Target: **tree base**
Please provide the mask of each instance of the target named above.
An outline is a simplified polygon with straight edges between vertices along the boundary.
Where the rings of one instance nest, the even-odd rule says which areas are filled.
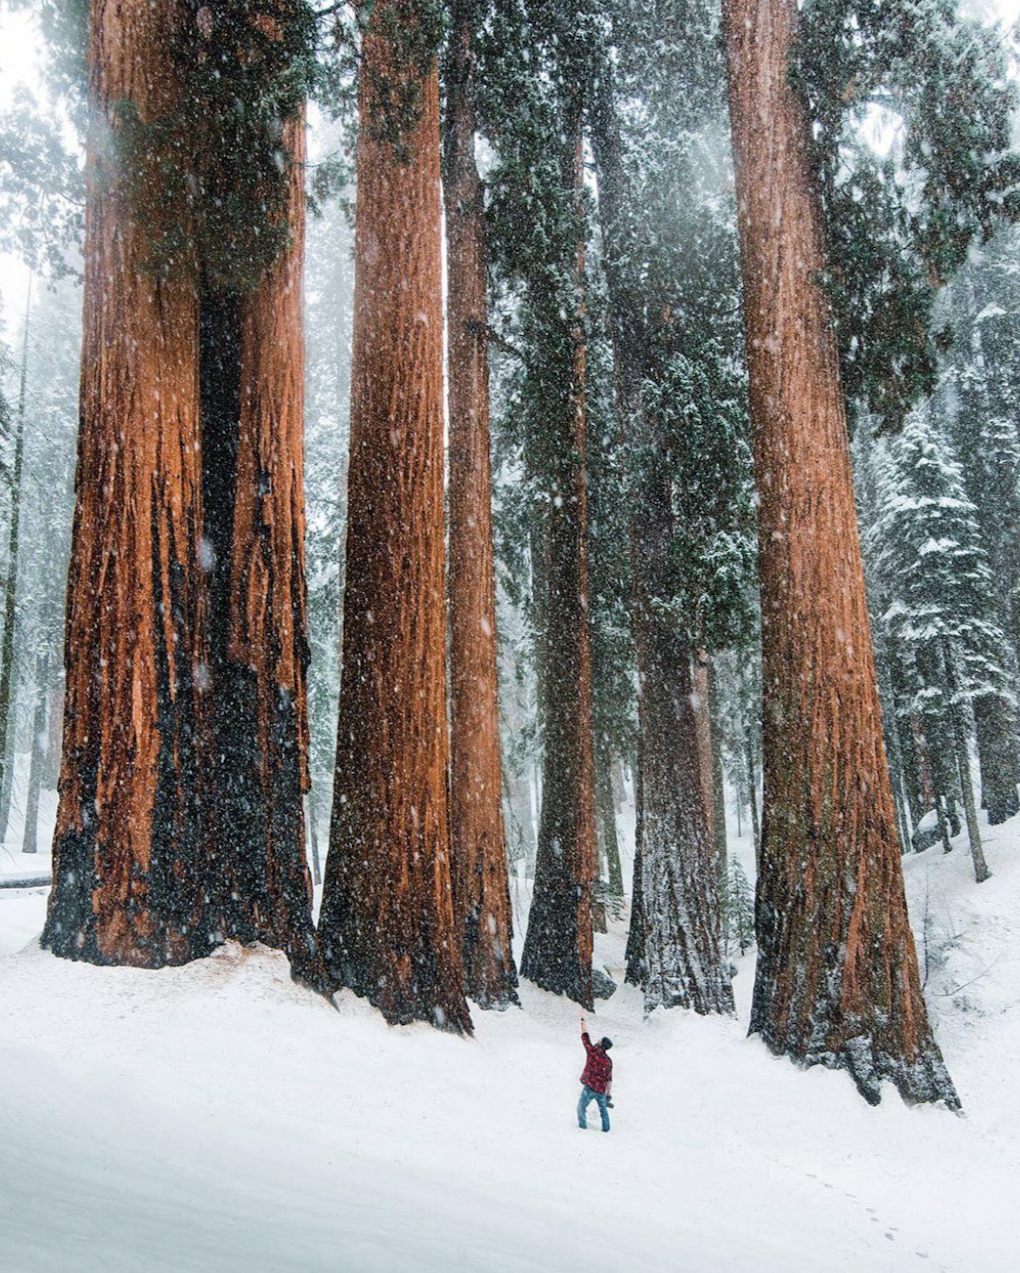
[[[794,1064],[806,1069],[817,1065],[848,1072],[861,1096],[873,1107],[881,1103],[883,1082],[890,1082],[908,1105],[941,1104],[953,1112],[960,1112],[962,1104],[938,1050],[921,1055],[910,1062],[885,1053],[870,1037],[860,1036],[846,1041],[839,1050],[816,1050],[805,1054],[786,1046],[775,1044],[762,1034],[762,1040],[774,1055],[788,1057]],[[753,1029],[748,1033],[751,1038],[756,1033]]]

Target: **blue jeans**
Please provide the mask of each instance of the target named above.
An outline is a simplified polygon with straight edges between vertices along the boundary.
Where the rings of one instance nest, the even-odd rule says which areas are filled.
[[[596,1102],[600,1111],[603,1132],[610,1132],[610,1120],[608,1111],[606,1094],[597,1092],[585,1085],[582,1089],[577,1108],[578,1126],[583,1129],[587,1128],[586,1115],[587,1108],[592,1100]]]

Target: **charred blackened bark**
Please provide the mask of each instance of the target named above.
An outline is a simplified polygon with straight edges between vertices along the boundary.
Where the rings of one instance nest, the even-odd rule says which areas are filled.
[[[186,262],[166,276],[146,269],[146,236],[118,154],[122,103],[130,103],[143,122],[172,110],[177,92],[172,51],[188,6],[175,0],[159,5],[93,0],[90,13],[88,185],[86,217],[84,333],[76,495],[65,632],[66,693],[59,807],[54,846],[54,881],[42,943],[63,957],[153,967],[185,961],[209,949],[196,784],[197,677],[205,662],[198,546],[201,528],[197,294]]]
[[[474,36],[468,5],[456,5],[446,79],[447,113],[444,158],[448,277],[449,575],[452,875],[467,994],[481,1006],[499,1008],[517,1002],[517,979],[512,952],[512,922],[503,817],[498,698],[495,583],[492,528],[484,192],[475,161]]]
[[[789,80],[789,63],[796,19],[794,0],[725,0],[724,7],[756,477],[759,494],[759,562],[762,603],[764,723],[764,826],[756,904],[758,959],[751,1024],[772,1050],[801,1062],[848,1069],[866,1100],[877,1101],[887,1078],[911,1101],[959,1102],[929,1027],[906,906],[895,815],[883,742],[836,342],[821,284],[825,261],[821,208],[810,162],[810,124]]]
[[[325,988],[311,915],[312,885],[306,857],[303,797],[308,788],[307,631],[304,562],[303,429],[304,367],[302,280],[304,233],[304,120],[301,114],[284,125],[284,143],[290,156],[289,246],[251,293],[204,296],[202,312],[202,384],[205,533],[210,600],[209,760],[205,774],[211,892],[218,897],[223,935],[248,943],[257,941],[286,951],[295,976],[316,988]]]
[[[566,995],[589,1008],[593,1007],[591,886],[597,874],[591,694],[591,661],[588,603],[586,453],[587,416],[586,353],[581,313],[568,338],[572,344],[570,389],[549,425],[547,460],[552,495],[547,522],[544,647],[545,752],[534,893],[521,966],[522,975],[546,990]],[[569,152],[564,159],[564,187],[573,191],[579,206],[584,192],[579,109],[568,135]],[[586,254],[581,216],[575,270],[579,312],[582,302]]]
[[[471,1030],[451,891],[447,778],[449,745],[446,713],[442,309],[438,71],[404,52],[406,5],[384,0],[374,7],[361,51],[350,461],[342,672],[334,801],[319,933],[332,984],[348,986],[380,1007],[391,1023],[423,1019],[459,1033]],[[379,125],[392,94],[417,100],[416,122],[403,126],[399,148]]]

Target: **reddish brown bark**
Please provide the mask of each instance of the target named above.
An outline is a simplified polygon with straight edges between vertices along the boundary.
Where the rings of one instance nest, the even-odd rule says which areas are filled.
[[[553,471],[546,537],[544,672],[545,742],[542,802],[533,897],[521,967],[521,974],[547,990],[566,995],[592,1008],[592,931],[591,886],[598,874],[591,711],[591,663],[588,604],[586,454],[587,407],[586,388],[586,350],[581,323],[573,330],[572,383],[564,412],[549,421],[548,449]],[[565,172],[567,186],[580,200],[583,190],[582,144],[578,120]],[[575,265],[579,296],[584,294],[585,244],[580,238]]]
[[[456,11],[447,79],[447,123],[444,159],[447,247],[449,467],[449,622],[450,626],[451,818],[454,896],[468,995],[483,1007],[502,1007],[517,1001],[517,980],[512,953],[512,921],[503,819],[499,723],[495,585],[492,531],[484,193],[475,162],[474,48],[471,23],[463,6]]]
[[[384,0],[374,7],[361,51],[350,464],[342,674],[334,803],[319,935],[332,981],[371,999],[393,1023],[422,1018],[454,1031],[470,1031],[451,890],[447,795],[448,743],[445,676],[445,574],[439,105],[437,68],[422,71],[393,38],[406,14],[397,0]],[[420,100],[416,121],[394,145],[379,127],[385,91],[410,88]]]
[[[303,796],[308,787],[307,659],[303,473],[304,352],[302,302],[305,128],[303,114],[284,124],[284,142],[291,158],[288,220],[291,244],[251,294],[205,299],[203,339],[203,427],[206,541],[209,549],[211,678],[209,754],[204,766],[210,854],[217,877],[212,884],[222,901],[222,932],[247,943],[257,941],[286,950],[295,974],[316,987],[324,985],[312,920],[312,884],[306,861]]]
[[[155,966],[186,960],[206,949],[195,791],[196,668],[203,663],[200,576],[196,552],[201,526],[197,297],[186,268],[168,278],[145,269],[146,242],[117,163],[118,103],[131,102],[144,122],[165,112],[175,103],[173,41],[188,8],[175,0],[159,5],[92,0],[90,29],[88,183],[86,222],[84,336],[75,510],[65,635],[66,697],[59,808],[54,849],[54,881],[42,943],[58,954],[97,962]]]
[[[712,781],[712,730],[709,700],[709,670],[707,654],[699,651],[693,658],[693,696],[698,758],[698,770],[708,838],[715,844],[715,808]]]
[[[764,703],[764,824],[757,898],[758,959],[751,1026],[773,1050],[800,1061],[848,1068],[865,1098],[878,1101],[882,1079],[890,1079],[909,1100],[959,1103],[928,1024],[904,894],[895,813],[884,748],[858,532],[843,397],[834,332],[819,280],[826,265],[821,209],[810,161],[810,125],[788,79],[796,10],[793,0],[724,0],[753,432],[759,507]]]

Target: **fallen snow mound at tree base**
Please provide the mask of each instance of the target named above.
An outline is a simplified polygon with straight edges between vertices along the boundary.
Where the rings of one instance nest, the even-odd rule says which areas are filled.
[[[227,947],[206,961],[157,973],[66,963],[32,945],[0,960],[0,1267],[7,1273],[367,1273],[414,1270],[700,1273],[880,1273],[884,1270],[1009,1273],[1017,1267],[1015,1184],[1020,1163],[1018,898],[1020,827],[989,831],[990,882],[976,887],[963,850],[907,858],[908,889],[920,941],[927,934],[929,974],[941,1042],[968,1114],[907,1108],[889,1088],[880,1108],[868,1108],[844,1073],[799,1070],[745,1037],[753,955],[738,961],[739,1021],[718,1021],[675,1012],[644,1019],[639,994],[622,983],[624,929],[598,939],[598,961],[608,966],[621,989],[590,1018],[591,1029],[613,1037],[616,1074],[613,1133],[580,1132],[573,1113],[583,1061],[574,1006],[525,986],[522,1011],[475,1013],[476,1039],[466,1042],[423,1026],[389,1029],[368,1005],[344,993],[337,1012],[290,981],[285,960],[274,952]],[[40,893],[14,907],[18,933],[32,904],[40,927],[45,897]],[[4,929],[7,902],[0,901],[0,950],[11,948]]]

